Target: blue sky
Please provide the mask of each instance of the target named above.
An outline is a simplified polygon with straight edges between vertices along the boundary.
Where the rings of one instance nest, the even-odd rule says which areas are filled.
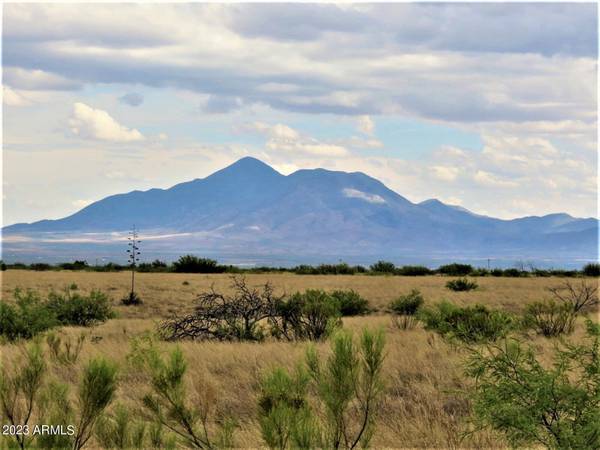
[[[5,224],[65,216],[109,194],[163,186],[205,176],[242,157],[254,155],[286,174],[301,168],[323,167],[334,170],[364,171],[414,202],[434,197],[482,213],[505,218],[561,212],[584,216],[597,216],[597,6],[593,4],[319,4],[142,4],[10,4],[3,6],[3,220]]]

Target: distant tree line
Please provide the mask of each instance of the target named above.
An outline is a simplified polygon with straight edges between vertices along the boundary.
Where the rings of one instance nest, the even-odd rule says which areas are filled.
[[[583,266],[581,270],[571,269],[541,269],[531,266],[526,269],[522,264],[518,267],[504,269],[475,267],[469,264],[454,263],[443,265],[433,269],[420,265],[411,265],[397,266],[393,263],[388,261],[379,261],[367,267],[360,265],[350,265],[346,263],[310,265],[303,264],[291,268],[264,266],[248,268],[242,268],[232,265],[219,264],[216,260],[187,254],[170,264],[164,261],[157,259],[151,262],[142,262],[137,265],[137,272],[206,273],[228,273],[232,274],[247,273],[276,273],[280,272],[293,273],[301,275],[353,275],[357,274],[376,275],[422,276],[427,275],[468,276],[523,277],[535,276],[540,277],[559,276],[563,277],[592,276],[596,277],[600,276],[600,263],[589,263]],[[56,264],[40,263],[34,263],[28,264],[17,262],[11,264],[0,261],[0,270],[15,269],[40,271],[63,270],[107,272],[117,272],[131,269],[129,265],[110,262],[102,265],[91,265],[82,259],[76,261]]]

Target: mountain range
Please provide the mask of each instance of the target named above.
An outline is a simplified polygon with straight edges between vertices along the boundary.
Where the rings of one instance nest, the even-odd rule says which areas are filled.
[[[475,214],[461,207],[446,204],[434,199],[414,203],[388,188],[379,181],[360,172],[350,173],[320,169],[299,170],[286,177],[258,159],[246,157],[207,177],[178,184],[168,189],[153,189],[113,195],[93,203],[72,215],[61,219],[15,224],[3,228],[3,251],[5,259],[27,259],[37,253],[43,256],[61,256],[64,261],[69,255],[94,254],[110,255],[122,246],[122,240],[133,224],[139,229],[148,252],[187,253],[235,256],[240,255],[290,255],[323,261],[351,257],[424,260],[430,257],[457,260],[468,258],[487,258],[596,260],[598,256],[598,220],[594,218],[576,218],[563,213],[506,220]]]

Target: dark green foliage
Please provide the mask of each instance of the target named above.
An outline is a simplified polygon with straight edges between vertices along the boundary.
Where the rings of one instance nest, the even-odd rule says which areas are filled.
[[[471,271],[470,275],[473,276],[489,276],[491,272],[488,269],[484,268],[475,268]]]
[[[503,276],[508,277],[518,277],[527,276],[527,272],[514,268],[508,268],[503,271]]]
[[[5,271],[7,270],[7,266],[1,259],[0,262],[0,269],[1,271]]]
[[[305,265],[300,265],[291,269],[294,273],[302,275],[352,275],[358,273],[363,273],[367,270],[362,266],[350,266],[346,263],[340,263],[338,264],[322,264],[317,266]],[[263,271],[267,271],[271,272],[272,268],[263,268]]]
[[[471,265],[467,264],[452,263],[452,264],[443,265],[438,268],[437,271],[442,274],[446,275],[455,276],[460,276],[469,275],[473,271],[473,267]]]
[[[370,271],[376,273],[383,273],[392,274],[395,272],[396,268],[394,264],[390,262],[380,260],[374,264],[370,266]]]
[[[583,267],[582,271],[585,276],[594,277],[599,277],[600,275],[600,264],[598,263],[588,263]]]
[[[121,299],[121,303],[124,305],[129,306],[135,306],[143,304],[142,300],[137,293],[132,291],[133,292],[129,292],[127,296]]]
[[[451,280],[446,283],[446,288],[447,288],[453,291],[468,291],[473,290],[478,288],[478,284],[474,281],[470,281],[466,278],[459,278],[457,279]]]
[[[554,449],[585,449],[600,448],[600,365],[599,326],[588,321],[588,342],[582,345],[567,344],[555,349],[554,364],[549,367],[541,364],[535,355],[536,351],[532,347],[524,348],[519,342],[510,340],[499,346],[490,346],[484,351],[476,351],[470,359],[467,373],[475,379],[475,388],[471,394],[475,423],[479,427],[490,427],[504,434],[512,446],[521,448],[541,446]]]
[[[335,290],[329,294],[338,305],[339,311],[342,316],[352,316],[368,314],[370,311],[369,302],[353,290]]]
[[[389,306],[390,310],[395,314],[400,315],[415,315],[422,305],[423,305],[424,301],[423,297],[419,290],[414,289],[407,294],[399,296],[399,297],[391,302]]]
[[[169,267],[167,263],[163,261],[157,259],[150,263],[141,263],[137,265],[137,270],[140,272],[169,272]]]
[[[473,343],[497,340],[507,335],[516,325],[515,320],[509,314],[496,310],[490,310],[481,304],[467,307],[460,307],[444,300],[431,308],[420,310],[419,319],[424,322],[425,329],[435,331],[445,337],[462,341],[468,343]]]
[[[286,300],[282,298],[277,304],[276,311],[272,321],[272,333],[277,337],[281,337],[291,340],[299,340],[303,339],[318,340],[328,337],[335,328],[341,326],[339,305],[335,299],[322,290],[307,290],[302,293],[296,293]]]
[[[225,272],[225,267],[218,265],[216,260],[206,258],[202,258],[192,255],[187,255],[179,257],[178,261],[173,263],[173,268],[174,272],[183,273],[221,273]]]
[[[19,339],[29,339],[37,334],[60,324],[55,314],[50,314],[47,306],[35,292],[29,290],[24,292],[19,289],[14,290],[15,305],[4,302],[0,302],[0,335],[9,341],[13,341]]]
[[[119,404],[115,408],[112,416],[103,416],[98,421],[95,428],[95,434],[98,441],[102,446],[102,448],[111,449],[145,449],[144,442],[147,430],[146,422],[134,420],[130,411],[124,406]]]
[[[421,276],[433,274],[432,270],[424,266],[403,266],[395,269],[395,274],[405,276]]]
[[[115,316],[110,304],[108,297],[103,293],[99,291],[92,291],[87,296],[67,290],[61,294],[54,292],[50,293],[46,306],[48,310],[58,321],[61,325],[89,326],[94,324],[101,323]]]
[[[87,261],[79,260],[77,260],[72,263],[63,263],[59,264],[59,267],[64,270],[75,270],[73,271],[81,270],[85,270],[89,268]]]
[[[49,265],[51,264],[43,263],[34,263],[30,265],[30,270],[39,271],[44,271],[53,270],[53,266]]]
[[[491,273],[492,276],[499,277],[503,276],[504,272],[502,269],[494,268],[496,269],[492,269],[490,273]]]

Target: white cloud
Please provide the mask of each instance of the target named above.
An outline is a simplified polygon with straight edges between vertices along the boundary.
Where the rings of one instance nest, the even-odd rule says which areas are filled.
[[[356,189],[350,188],[346,188],[342,190],[345,197],[351,198],[355,198],[363,200],[369,202],[369,203],[380,204],[386,203],[385,199],[380,196],[376,194],[372,194],[366,193]]]
[[[489,172],[481,170],[477,170],[473,178],[476,182],[482,185],[493,187],[507,188],[519,186],[517,182],[504,179],[499,176]]]
[[[8,86],[3,86],[3,103],[8,106],[16,106],[18,107],[23,106],[27,106],[31,104],[30,100],[23,95],[19,92],[13,89]]]
[[[78,208],[83,208],[87,206],[92,203],[92,200],[78,199],[80,200],[76,200],[71,203],[74,206]]]
[[[272,125],[262,122],[256,122],[240,127],[240,131],[254,131],[266,136],[267,140],[265,144],[266,149],[275,152],[283,152],[291,155],[300,156],[304,155],[323,156],[343,156],[348,154],[348,150],[343,146],[334,143],[324,142],[303,134],[288,126],[280,123]]]
[[[440,180],[451,182],[457,179],[459,171],[456,167],[436,166],[432,166],[431,169],[434,176]]]
[[[69,126],[72,133],[82,138],[114,142],[127,142],[140,141],[145,139],[143,135],[136,129],[130,129],[120,124],[104,110],[95,109],[83,103],[74,103],[72,118],[69,121]]]
[[[366,115],[363,115],[358,118],[357,124],[357,128],[360,132],[371,136],[374,132],[375,128],[375,124],[373,120],[370,116]]]

